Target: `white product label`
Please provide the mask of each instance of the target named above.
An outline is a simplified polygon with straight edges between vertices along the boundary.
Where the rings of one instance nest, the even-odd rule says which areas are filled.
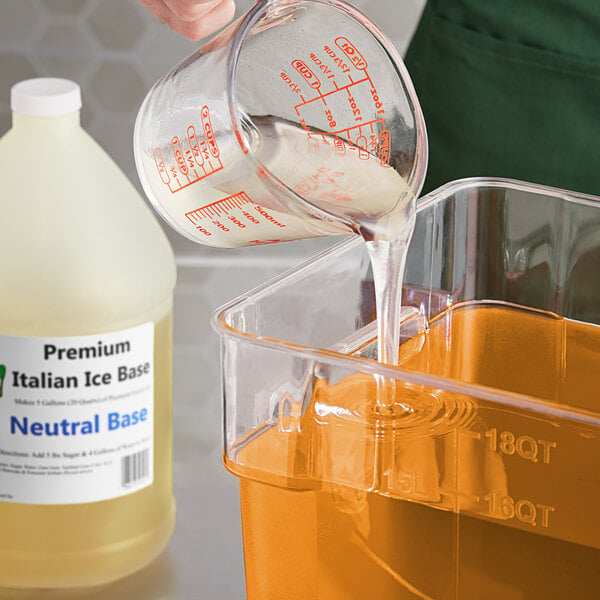
[[[137,327],[99,335],[51,338],[19,337],[0,335],[0,501],[34,504],[67,504],[95,502],[122,496],[148,486],[153,482],[154,323],[146,323]]]

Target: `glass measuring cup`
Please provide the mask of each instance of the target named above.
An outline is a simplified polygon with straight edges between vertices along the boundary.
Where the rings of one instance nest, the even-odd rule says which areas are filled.
[[[391,237],[411,222],[415,198],[422,185],[427,158],[426,131],[414,90],[400,56],[384,34],[355,8],[339,0],[260,0],[247,14],[159,80],[146,97],[138,115],[134,137],[134,150],[138,172],[147,196],[170,225],[191,240],[212,246],[234,247],[356,231],[369,239],[385,233]]]

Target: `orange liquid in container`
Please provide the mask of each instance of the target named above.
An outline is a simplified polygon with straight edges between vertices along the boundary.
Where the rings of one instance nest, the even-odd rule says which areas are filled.
[[[240,479],[248,599],[324,600],[403,599],[517,600],[536,598],[591,598],[600,596],[600,478],[600,430],[594,420],[598,412],[597,372],[600,367],[600,328],[541,312],[500,304],[469,303],[451,308],[431,322],[430,331],[400,347],[401,369],[445,377],[443,388],[397,381],[395,402],[406,409],[398,418],[383,420],[375,414],[376,384],[371,377],[360,373],[335,383],[318,380],[311,402],[293,433],[275,425],[258,433],[239,450],[238,464],[226,464]],[[447,390],[451,379],[514,393],[499,401]],[[385,452],[388,487],[381,490],[373,468]],[[239,466],[261,464],[261,469]]]

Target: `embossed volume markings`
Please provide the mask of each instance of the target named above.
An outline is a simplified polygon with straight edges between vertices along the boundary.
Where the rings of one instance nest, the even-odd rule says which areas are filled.
[[[203,106],[201,110],[201,132],[193,125],[188,125],[185,137],[174,135],[171,139],[168,157],[172,157],[173,162],[169,162],[161,148],[155,148],[153,155],[156,168],[163,184],[169,189],[171,193],[175,193],[223,169],[218,145],[215,137],[208,106]]]

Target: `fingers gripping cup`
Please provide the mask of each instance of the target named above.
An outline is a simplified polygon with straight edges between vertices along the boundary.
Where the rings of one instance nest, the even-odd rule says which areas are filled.
[[[367,238],[395,235],[394,224],[402,225],[401,215],[414,209],[414,199],[420,190],[427,161],[427,144],[424,124],[417,98],[400,56],[378,28],[356,9],[338,0],[260,0],[251,11],[159,80],[146,97],[137,119],[134,146],[137,168],[147,196],[167,222],[186,237],[209,246],[234,247],[356,231]]]

